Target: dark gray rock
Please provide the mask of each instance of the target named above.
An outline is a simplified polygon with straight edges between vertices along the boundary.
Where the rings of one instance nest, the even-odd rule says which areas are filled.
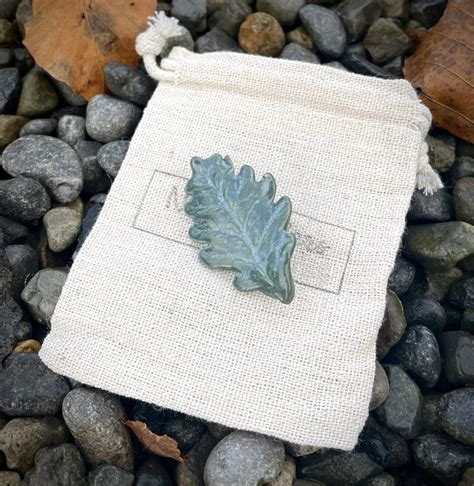
[[[387,355],[391,347],[399,341],[406,329],[406,321],[402,304],[398,298],[393,292],[389,290],[386,297],[386,308],[384,318],[378,334],[376,346],[377,356],[378,358],[382,358]]]
[[[458,156],[455,160],[450,172],[451,179],[452,185],[458,180],[464,178],[470,177],[474,177],[474,157],[464,156]]]
[[[474,277],[468,277],[457,281],[452,285],[449,296],[449,302],[454,305],[460,307],[464,309],[469,308],[474,308]]]
[[[99,142],[84,140],[76,143],[75,149],[79,155],[83,171],[84,182],[82,191],[94,194],[102,192],[106,192],[110,188],[111,182],[110,178],[97,162],[97,154],[102,146]],[[120,141],[116,143],[129,143],[126,141]]]
[[[10,67],[13,64],[14,60],[13,53],[11,49],[7,48],[0,48],[0,68]]]
[[[135,486],[174,486],[165,468],[158,457],[152,456],[147,459],[142,465],[136,474],[136,481]]]
[[[425,272],[423,278],[420,282],[420,291],[422,296],[429,297],[439,302],[444,301],[452,285],[463,277],[463,273],[461,269],[457,267],[454,267],[448,270],[437,272]],[[436,311],[435,313],[441,317],[433,322],[424,324],[435,332],[435,334],[439,332],[444,320],[441,316],[440,312]],[[434,311],[435,303],[429,307],[433,307],[433,311]],[[459,263],[460,266],[466,259]],[[429,304],[428,300],[423,303]]]
[[[191,417],[177,417],[166,422],[161,429],[161,434],[167,435],[173,438],[178,444],[180,450],[185,453],[190,450],[203,434],[206,429],[205,425],[202,421],[190,418]]]
[[[36,273],[29,281],[22,292],[21,297],[31,314],[37,322],[49,326],[50,321],[56,305],[59,299],[63,287],[67,278],[67,270],[61,269],[45,268]]]
[[[443,330],[445,324],[446,318],[444,309],[436,300],[431,297],[426,296],[416,297],[404,299],[404,306],[406,322],[410,326],[415,326],[420,325],[425,326],[431,330],[435,334],[437,334]]]
[[[460,330],[466,331],[471,333],[474,334],[474,309],[466,309],[463,314],[460,327]]]
[[[207,25],[206,15],[207,11],[207,0],[173,0],[172,3],[171,15],[179,20],[180,24],[193,32],[199,33],[205,30]]]
[[[216,27],[205,34],[196,39],[196,52],[201,53],[223,51],[242,52],[236,40],[222,30]]]
[[[306,48],[296,43],[290,43],[285,46],[279,57],[285,59],[311,63],[318,64],[320,63],[319,59],[313,52]]]
[[[306,4],[306,0],[257,0],[256,5],[257,11],[265,12],[273,16],[281,25],[286,26],[292,25],[297,21],[299,10]]]
[[[45,417],[41,418],[16,418],[11,420],[4,426],[0,432],[0,450],[5,454],[7,462],[8,468],[16,470],[23,474],[33,467],[35,454],[43,447],[59,445],[65,442],[69,439],[69,433],[63,421],[55,417]]]
[[[16,47],[12,50],[14,58],[14,65],[19,71],[21,75],[25,74],[33,68],[35,64],[34,60],[26,48]],[[29,1],[30,0],[25,0],[22,3]]]
[[[439,338],[439,343],[443,360],[443,366],[444,372],[449,382],[455,386],[461,386],[465,385],[474,386],[474,335],[465,331],[451,331],[442,333]]]
[[[86,106],[63,106],[51,112],[50,117],[57,120],[65,116],[70,116],[68,115],[86,117]]]
[[[133,471],[134,460],[131,441],[128,431],[121,421],[125,419],[125,414],[122,406],[118,398],[103,391],[80,387],[68,393],[64,400],[62,410],[64,419],[78,446],[81,450],[87,462],[94,466],[104,463],[112,464],[128,471]]]
[[[81,107],[87,105],[87,100],[80,95],[76,94],[67,84],[61,81],[55,79],[51,77],[51,80],[62,99],[69,105]]]
[[[347,42],[353,42],[361,38],[366,32],[369,26],[380,17],[382,9],[379,0],[345,0],[342,4],[337,7],[337,12],[343,21],[347,35]]]
[[[391,475],[387,473],[383,473],[376,476],[370,478],[366,480],[363,484],[365,486],[396,486],[396,482],[395,478]]]
[[[438,411],[441,425],[446,433],[447,433],[455,439],[463,443],[470,445],[474,445],[474,388],[462,388],[450,392],[443,395],[439,402]]]
[[[161,58],[167,57],[171,51],[175,47],[182,47],[194,53],[194,41],[192,36],[188,29],[181,25],[179,33],[170,37],[167,37],[164,45],[160,54]]]
[[[34,468],[26,473],[22,486],[87,486],[85,465],[77,448],[71,444],[63,444],[56,447],[49,447],[41,449],[36,455]]]
[[[134,131],[142,115],[142,110],[135,104],[106,95],[96,95],[90,101],[87,107],[86,124],[86,128],[90,137],[100,142],[106,143],[124,138],[130,138]]]
[[[15,243],[19,240],[26,237],[28,234],[28,228],[21,224],[15,221],[2,216],[0,216],[0,233],[3,233],[3,244],[8,245]]]
[[[66,143],[53,137],[41,135],[32,135],[18,139],[6,148],[2,156],[4,170],[12,176],[16,177],[20,175],[36,179],[43,184],[50,193],[58,202],[66,203],[72,201],[78,197],[82,189],[83,183],[83,175],[79,158],[75,151]]]
[[[399,296],[401,296],[405,294],[413,283],[415,276],[415,266],[409,261],[402,257],[398,257],[395,262],[395,264],[388,281],[388,288],[392,291]]]
[[[411,202],[410,208],[406,219],[410,222],[425,222],[429,221],[436,222],[443,222],[453,219],[454,213],[451,195],[445,190],[439,190],[431,195],[425,195],[423,191],[415,190]]]
[[[444,303],[443,306],[446,316],[446,322],[445,326],[444,331],[451,331],[460,329],[463,314],[463,310],[459,308],[448,303]]]
[[[377,408],[385,401],[388,396],[389,390],[389,384],[387,376],[382,366],[376,361],[376,366],[373,386],[372,389],[372,394],[369,406],[369,410],[373,410]]]
[[[88,486],[133,486],[134,482],[134,475],[116,466],[109,464],[102,464],[91,471],[88,476]]]
[[[113,94],[124,100],[133,102],[143,106],[147,104],[153,93],[157,83],[145,73],[138,69],[129,66],[120,62],[115,61],[111,61],[104,67],[104,74],[107,86]]]
[[[0,115],[0,152],[7,146],[11,143],[18,138],[21,129],[28,120],[28,118],[22,116],[12,115]]]
[[[0,215],[20,221],[25,222],[33,220],[42,217],[51,206],[51,201],[44,187],[37,181],[28,177],[17,177],[12,179],[0,181]]]
[[[52,118],[39,118],[28,122],[24,125],[20,131],[20,138],[28,135],[52,135],[55,133],[58,122]]]
[[[368,54],[365,48],[362,43],[363,42],[357,42],[348,45],[345,52],[345,55],[355,54],[360,57],[366,59],[368,55]]]
[[[252,14],[252,10],[247,1],[248,0],[227,0],[221,3],[216,11],[209,19],[209,28],[217,28],[223,31],[233,38],[236,38],[241,24],[248,15]]]
[[[401,436],[380,424],[375,418],[370,415],[360,435],[356,450],[360,452],[364,452],[369,455],[372,459],[384,468],[392,468],[401,467],[409,463],[411,459],[408,444]]]
[[[424,395],[423,400],[422,423],[422,433],[433,432],[437,432],[442,431],[439,418],[438,407],[441,398],[441,394],[436,393],[432,394]]]
[[[392,79],[395,77],[386,71],[382,68],[372,63],[363,57],[355,53],[347,53],[340,60],[343,65],[349,70],[359,74],[377,77],[384,79]]]
[[[337,69],[348,72],[348,70],[344,65],[337,61],[333,61],[329,62],[323,64],[326,66],[331,67],[335,69]]]
[[[57,127],[58,138],[62,140],[72,146],[76,145],[79,141],[84,140],[86,135],[85,130],[85,120],[83,117],[72,115],[67,115],[60,118]]]
[[[343,452],[335,450],[324,449],[311,454],[297,459],[298,478],[320,481],[325,484],[336,486],[353,485],[357,484],[369,477],[382,472],[383,468],[366,453],[354,451],[348,452]]]
[[[383,65],[383,69],[390,74],[398,78],[403,78],[403,74],[402,70],[404,62],[403,56],[399,56],[388,62]]]
[[[204,476],[205,483],[210,485],[227,484],[256,484],[268,482],[277,477],[283,466],[285,454],[283,444],[275,439],[254,433],[241,431],[234,431],[219,442],[210,454],[205,465]]]
[[[464,468],[472,463],[474,457],[472,449],[442,434],[434,433],[423,435],[415,439],[412,444],[412,451],[415,462],[418,467],[430,473],[440,481],[444,485],[456,485],[461,478]]]
[[[453,267],[461,260],[474,253],[474,227],[466,222],[450,222],[421,225],[408,225],[404,248],[406,253],[409,258],[423,266],[426,270],[433,271],[440,271],[447,270]]]
[[[446,6],[446,0],[411,0],[409,9],[411,17],[421,23],[424,27],[429,28],[435,25],[441,17]]]
[[[6,256],[12,272],[11,293],[15,299],[19,299],[21,293],[24,287],[32,276],[38,271],[39,267],[38,257],[36,251],[30,246],[26,244],[18,244],[16,245],[10,245],[5,248]]]
[[[474,224],[474,177],[467,177],[458,180],[455,184],[453,191],[453,202],[457,220],[464,221],[470,224]]]
[[[97,161],[99,165],[110,177],[115,178],[118,174],[119,170],[129,148],[129,141],[123,140],[108,143],[101,147],[97,154]]]
[[[21,81],[20,74],[17,68],[13,67],[0,69],[0,114],[5,114],[14,112],[21,88]]]
[[[10,46],[18,41],[18,34],[17,30],[13,24],[5,19],[0,18],[0,46],[4,47],[5,46]]]
[[[402,29],[397,22],[391,19],[381,18],[373,23],[368,30],[363,42],[364,47],[368,50],[374,63],[379,64],[383,64],[403,54],[412,47],[412,42]]]
[[[324,56],[331,59],[340,57],[344,52],[346,44],[346,34],[343,23],[338,15],[334,12],[324,7],[317,5],[307,5],[299,11],[301,22],[312,38],[317,47],[318,51]]]
[[[20,1],[21,0],[1,0],[0,3],[0,18],[5,19],[10,19],[14,17],[17,7]]]
[[[385,366],[390,385],[389,395],[382,405],[376,411],[377,415],[384,424],[407,440],[412,439],[417,436],[421,428],[423,398],[417,385],[405,372],[401,367],[393,365]]]
[[[34,67],[23,79],[22,87],[18,104],[17,113],[19,115],[30,117],[40,116],[54,109],[58,105],[59,99],[57,94],[46,75]]]
[[[91,230],[97,219],[99,215],[102,208],[103,204],[99,203],[95,203],[88,209],[82,223],[82,229],[77,241],[76,253],[79,251]]]
[[[60,410],[62,401],[70,388],[70,384],[66,378],[53,372],[46,367],[36,353],[21,353],[9,357],[4,363],[4,368],[0,375],[0,410],[10,416],[28,416],[32,417],[57,414]]]
[[[409,326],[401,339],[391,350],[386,361],[399,365],[422,385],[428,387],[434,387],[438,381],[441,371],[441,357],[437,341],[435,335],[427,327],[418,325]]]
[[[441,133],[438,133],[436,137],[429,135],[426,138],[429,149],[429,155],[430,163],[434,169],[440,173],[444,173],[450,170],[455,160],[455,138],[451,135],[445,132]]]

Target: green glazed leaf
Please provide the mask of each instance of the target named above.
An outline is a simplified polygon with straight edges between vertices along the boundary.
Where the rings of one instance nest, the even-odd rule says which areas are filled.
[[[285,303],[290,303],[294,296],[294,285],[290,268],[290,261],[296,242],[295,237],[285,231],[291,214],[291,202],[286,196],[273,203],[276,187],[272,174],[266,174],[257,183],[253,168],[246,165],[235,175],[231,158],[216,154],[207,159],[193,157],[191,161],[192,176],[186,187],[186,192],[193,197],[185,206],[185,212],[195,220],[189,232],[191,239],[206,245],[198,252],[201,259],[208,267],[232,270],[236,273],[234,284],[237,289],[244,291],[258,290]]]

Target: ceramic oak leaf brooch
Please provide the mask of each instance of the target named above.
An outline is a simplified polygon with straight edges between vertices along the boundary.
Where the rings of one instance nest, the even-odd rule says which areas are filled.
[[[195,220],[189,232],[192,239],[205,245],[199,252],[200,259],[210,267],[235,271],[234,287],[243,291],[257,290],[284,303],[290,303],[294,296],[294,286],[290,266],[290,260],[296,243],[295,236],[286,231],[292,209],[289,197],[283,197],[274,203],[276,187],[275,180],[271,174],[265,174],[260,181],[255,181],[254,169],[245,164],[237,175],[234,170],[231,158],[216,154],[206,159],[193,157],[191,161],[192,176],[186,187],[186,192],[192,197],[185,207],[185,212]]]

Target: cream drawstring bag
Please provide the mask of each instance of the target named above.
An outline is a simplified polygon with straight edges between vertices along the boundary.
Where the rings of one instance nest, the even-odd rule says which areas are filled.
[[[196,54],[176,46],[158,68],[156,60],[168,39],[181,31],[176,21],[159,14],[136,42],[149,74],[159,81],[99,218],[73,264],[52,320],[52,328],[40,352],[41,359],[53,370],[86,384],[235,428],[258,432],[296,443],[349,450],[353,448],[367,417],[374,374],[376,336],[384,314],[386,287],[404,228],[405,217],[415,185],[430,192],[442,184],[428,163],[425,139],[431,116],[407,81],[375,79],[313,64],[225,52]],[[198,246],[187,235],[192,221],[184,212],[185,184],[191,175],[190,160],[192,156],[207,157],[215,153],[230,156],[237,168],[246,163],[253,167],[258,178],[270,171],[277,181],[277,198],[287,194],[294,205],[289,228],[297,240],[291,264],[297,293],[289,306],[258,292],[241,292],[232,287],[230,272],[209,269],[198,260]]]

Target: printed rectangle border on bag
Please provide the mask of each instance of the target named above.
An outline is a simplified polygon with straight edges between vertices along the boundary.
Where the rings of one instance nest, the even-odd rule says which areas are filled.
[[[292,270],[295,283],[313,289],[337,295],[341,292],[354,243],[356,231],[331,223],[325,222],[293,210],[288,230],[296,235],[297,243],[292,259]],[[188,178],[160,170],[154,170],[145,190],[145,194],[139,206],[132,225],[134,229],[145,232],[175,243],[196,249],[201,247],[189,238],[188,231],[192,221],[184,212],[184,204],[187,199],[184,188]],[[169,191],[152,191],[156,184],[161,186],[171,181]],[[155,212],[146,210],[146,206],[156,208]],[[326,235],[322,238],[317,236],[318,230]],[[172,210],[171,219],[165,210]],[[327,279],[326,285],[322,285],[321,279]],[[177,215],[182,224],[176,224]],[[332,255],[327,255],[328,251],[332,251]],[[302,252],[309,256],[303,257]]]

